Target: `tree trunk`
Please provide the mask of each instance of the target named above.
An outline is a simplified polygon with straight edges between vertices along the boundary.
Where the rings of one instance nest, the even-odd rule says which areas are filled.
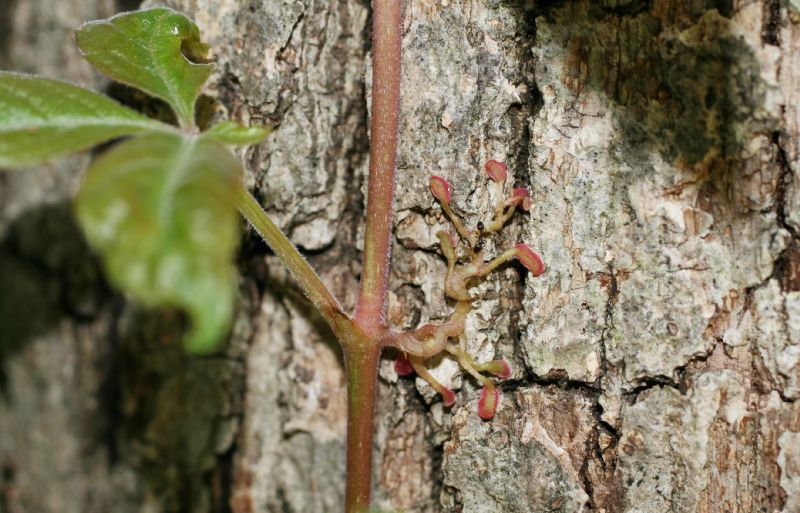
[[[470,227],[488,216],[494,196],[480,168],[491,157],[507,162],[515,184],[531,187],[534,207],[488,247],[492,252],[522,241],[541,253],[548,270],[536,280],[511,266],[479,287],[483,298],[467,322],[470,351],[481,361],[501,356],[512,362],[515,374],[501,386],[503,400],[493,422],[482,421],[475,412],[479,387],[443,358],[432,371],[459,392],[456,405],[447,410],[424,382],[397,378],[390,360],[382,362],[377,416],[375,501],[378,507],[416,512],[800,512],[800,92],[800,2],[793,0],[605,0],[601,1],[407,0],[405,14],[400,147],[389,318],[394,326],[411,327],[448,315],[443,286],[445,263],[437,251],[435,232],[448,226],[427,190],[430,174],[442,175],[454,185],[453,203]],[[242,240],[239,314],[223,354],[204,358],[187,357],[179,348],[183,318],[173,311],[145,311],[109,288],[71,220],[69,205],[88,155],[0,177],[0,513],[263,512],[339,513],[343,499],[345,399],[341,357],[335,342],[274,257],[250,232]],[[166,3],[194,17],[219,64],[202,115],[276,126],[267,142],[244,153],[249,185],[348,308],[355,304],[362,244],[367,142],[370,8],[366,0],[171,0]],[[70,32],[82,22],[136,6],[136,2],[105,0],[4,0],[0,10],[0,65],[104,88],[129,103],[159,110],[136,93],[106,83],[80,60]]]

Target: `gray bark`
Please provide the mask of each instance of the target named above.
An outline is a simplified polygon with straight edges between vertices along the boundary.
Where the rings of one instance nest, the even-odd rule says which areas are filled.
[[[428,176],[438,173],[454,184],[454,206],[470,226],[487,217],[494,198],[480,167],[489,158],[505,160],[517,186],[530,186],[535,207],[488,247],[495,252],[521,240],[540,252],[548,270],[536,280],[509,267],[480,287],[482,296],[468,322],[469,350],[481,361],[503,356],[515,367],[494,421],[482,422],[475,413],[479,387],[443,358],[432,371],[459,392],[456,406],[447,410],[421,380],[398,379],[389,360],[381,365],[375,458],[376,505],[416,512],[623,512],[800,511],[800,113],[800,4],[776,0],[426,1],[406,2],[398,188],[389,317],[394,326],[411,327],[448,316],[443,291],[444,262],[436,251],[435,232],[448,226],[428,192]],[[340,512],[343,492],[345,402],[341,361],[335,342],[277,262],[251,233],[244,235],[240,257],[241,289],[237,320],[223,355],[189,358],[180,349],[182,318],[176,312],[144,311],[108,287],[68,213],[87,155],[33,169],[0,176],[0,512],[84,513],[89,512]],[[276,125],[268,142],[241,154],[248,166],[247,182],[348,308],[354,305],[363,234],[369,79],[369,5],[359,0],[172,0],[166,3],[194,17],[219,64],[204,104],[205,116]],[[70,32],[83,21],[107,16],[134,3],[108,0],[6,0],[0,11],[0,65],[108,89],[109,85],[79,60]],[[134,93],[111,87],[124,101],[151,106]]]

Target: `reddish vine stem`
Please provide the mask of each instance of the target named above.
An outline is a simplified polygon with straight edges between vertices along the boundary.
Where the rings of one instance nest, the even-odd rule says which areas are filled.
[[[382,347],[378,340],[388,329],[385,318],[390,260],[399,113],[402,11],[401,0],[373,0],[372,60],[373,64],[369,178],[368,186],[365,243],[359,299],[354,316],[355,321],[365,336],[363,343],[344,344],[348,392],[347,469],[345,500],[345,513],[364,513],[369,509],[371,501],[372,469],[372,448],[377,369]]]
[[[347,416],[346,480],[345,513],[366,513],[369,509],[371,502],[372,467],[374,419],[378,364],[382,347],[370,339],[366,339],[363,344],[353,343],[344,346],[345,369],[347,378],[348,411]]]
[[[367,204],[365,243],[359,299],[353,318],[346,316],[334,297],[292,244],[269,219],[265,212],[246,191],[240,191],[237,206],[291,271],[308,297],[320,310],[341,343],[346,367],[348,403],[345,513],[367,513],[371,500],[374,415],[378,363],[385,340],[390,333],[385,317],[391,244],[399,110],[402,13],[401,0],[373,0],[373,49],[372,112],[370,131],[370,165]]]
[[[401,32],[402,25],[401,0],[373,0],[373,34],[372,59],[373,65],[369,179],[368,186],[365,243],[360,294],[355,316],[356,321],[368,336],[375,338],[385,330],[385,314],[391,243],[400,92]]]

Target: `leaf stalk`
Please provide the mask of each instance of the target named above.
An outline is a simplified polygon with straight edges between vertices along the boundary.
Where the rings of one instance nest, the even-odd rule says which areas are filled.
[[[329,323],[339,339],[344,339],[335,326],[340,326],[347,317],[339,303],[317,274],[293,244],[273,222],[257,201],[244,187],[240,187],[237,198],[237,207],[241,213],[286,266],[295,278],[305,294],[319,310]]]

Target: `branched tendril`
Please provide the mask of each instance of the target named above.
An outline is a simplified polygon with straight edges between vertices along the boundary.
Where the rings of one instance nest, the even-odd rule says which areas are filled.
[[[499,392],[491,379],[484,374],[490,374],[499,379],[508,379],[512,373],[510,365],[504,360],[496,360],[481,364],[475,362],[466,349],[465,322],[476,298],[469,293],[469,288],[507,262],[516,259],[536,277],[543,273],[544,266],[540,257],[525,244],[519,244],[486,262],[484,256],[485,239],[501,230],[509,221],[517,208],[527,211],[531,209],[531,200],[527,188],[513,189],[509,195],[504,194],[504,186],[507,179],[507,167],[502,163],[491,159],[485,166],[486,173],[498,189],[497,199],[491,220],[487,223],[479,221],[475,230],[468,230],[450,207],[451,185],[442,177],[432,176],[430,180],[431,191],[457,232],[457,236],[444,231],[437,232],[441,251],[447,262],[447,270],[444,287],[446,296],[455,302],[455,308],[449,319],[440,325],[426,324],[411,332],[393,335],[389,343],[403,353],[395,362],[395,370],[401,377],[415,373],[429,383],[434,390],[442,396],[445,406],[450,406],[456,401],[454,392],[440,383],[430,374],[425,366],[425,360],[444,352],[456,360],[464,371],[473,377],[483,385],[478,405],[478,415],[487,420],[493,418],[499,402]],[[467,247],[461,255],[458,250],[461,243]]]

